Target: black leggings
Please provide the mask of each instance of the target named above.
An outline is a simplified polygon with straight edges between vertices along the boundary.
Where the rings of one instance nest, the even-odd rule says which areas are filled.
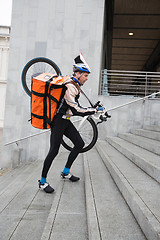
[[[73,142],[74,146],[68,157],[67,163],[66,163],[65,167],[70,169],[74,161],[83,147],[84,147],[84,142],[79,133],[70,120],[64,119],[60,116],[56,115],[54,119],[53,125],[51,129],[50,145],[50,149],[46,158],[44,162],[42,173],[42,177],[46,178],[52,162],[58,153],[62,139],[63,135],[64,135],[70,139]]]

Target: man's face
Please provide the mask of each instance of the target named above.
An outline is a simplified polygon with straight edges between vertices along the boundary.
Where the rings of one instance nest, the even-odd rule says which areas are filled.
[[[80,81],[80,83],[83,86],[86,81],[88,80],[89,73],[86,73],[85,72],[81,75],[81,73],[78,72],[77,76],[79,74],[78,78],[80,76],[79,81]],[[81,75],[81,76],[80,76]]]

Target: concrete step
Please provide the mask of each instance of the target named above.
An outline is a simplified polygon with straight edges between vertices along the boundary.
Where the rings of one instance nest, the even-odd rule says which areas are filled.
[[[0,213],[2,213],[5,209],[23,189],[27,182],[30,181],[31,178],[34,173],[34,171],[36,171],[38,167],[38,162],[36,162],[34,163],[29,165],[24,168],[23,169],[13,180],[8,183],[8,186],[5,186],[4,184],[4,188],[1,188],[0,197],[0,203],[1,201],[0,208]]]
[[[78,156],[77,163],[73,169],[75,175],[79,175],[82,180],[78,183],[75,184],[68,181],[64,182],[60,177],[60,172],[64,167],[67,154],[69,153],[63,152],[56,158],[49,173],[48,180],[55,189],[55,193],[51,194],[47,194],[43,191],[39,190],[37,181],[40,177],[43,162],[40,161],[29,165],[23,171],[19,172],[18,176],[14,176],[11,183],[5,188],[0,196],[1,205],[0,206],[1,209],[0,214],[0,240],[19,240],[23,239],[26,240],[53,239],[80,239],[87,240],[87,224],[85,208],[83,165],[82,156]],[[54,205],[56,210],[54,216],[53,213]],[[45,230],[49,227],[50,227],[49,231]],[[47,235],[50,238],[43,237]]]
[[[38,189],[37,181],[40,175],[43,163],[40,161],[18,168],[14,174],[9,173],[12,180],[1,193],[0,198],[1,203],[0,220],[0,240],[40,240],[66,239],[69,240],[75,239],[82,240],[112,239],[116,240],[121,239],[134,240],[132,239],[144,240],[145,238],[136,221],[111,177],[108,171],[104,166],[102,160],[96,150],[92,149],[91,151],[83,155],[79,155],[75,163],[72,168],[73,174],[80,176],[81,181],[75,183],[61,180],[59,175],[65,164],[67,152],[60,153],[53,163],[52,167],[49,173],[48,179],[50,183],[55,189],[55,193],[49,195]],[[86,214],[86,201],[87,203],[87,217]],[[84,157],[84,166],[83,164],[83,156]],[[85,175],[84,172],[84,167],[85,165]]]
[[[13,178],[12,182],[0,197],[1,201],[0,224],[0,239],[15,239],[14,237],[19,240],[20,239],[27,239],[27,236],[32,239],[40,239],[41,233],[42,235],[43,225],[47,216],[46,216],[50,208],[52,199],[47,197],[43,202],[40,199],[40,193],[38,189],[37,179],[39,178],[41,168],[41,164],[42,163],[38,162],[30,165],[30,170],[28,167],[28,172],[24,171],[24,176],[22,171],[17,177]],[[21,229],[21,232],[18,231]]]
[[[132,162],[112,146],[108,143],[104,141],[98,141],[97,146],[98,151],[115,182],[135,217],[138,223],[145,235],[148,240],[155,240],[160,239],[160,187],[159,183],[149,176]]]
[[[142,128],[147,130],[160,132],[160,126],[154,125],[147,125]]]
[[[94,148],[88,152],[84,154],[85,183],[87,214],[88,224],[89,240],[93,240],[112,239],[117,240],[121,239],[134,240],[141,240],[146,239],[125,201],[111,177],[100,156]]]
[[[158,132],[151,130],[137,129],[132,129],[131,132],[133,134],[148,138],[153,139],[159,141],[160,141],[160,132]]]
[[[1,174],[0,175],[0,181],[3,186],[4,187],[0,189],[0,196],[2,191],[3,193],[4,189],[6,189],[19,175],[19,174],[26,170],[28,168],[30,169],[29,172],[31,169],[33,167],[29,167],[32,165],[30,164],[24,164],[26,165],[15,167],[17,168],[11,169],[6,169],[2,170]]]
[[[152,139],[150,139],[140,136],[129,133],[124,133],[126,134],[119,134],[118,137],[119,137],[130,142],[135,144],[135,145],[139,146],[156,154],[160,155],[160,142]]]
[[[72,172],[77,175],[82,179],[80,181],[73,183],[67,180],[60,180],[59,186],[57,191],[55,194],[55,198],[52,204],[51,210],[47,220],[45,226],[41,239],[42,240],[50,240],[61,239],[70,240],[74,239],[83,240],[88,240],[87,234],[87,230],[86,207],[85,199],[84,180],[84,175],[83,162],[82,155],[79,155],[75,163],[72,168]],[[67,159],[64,154],[63,159]],[[63,167],[65,162],[63,160]],[[62,162],[62,156],[60,161]]]
[[[160,157],[156,154],[155,154],[136,145],[118,137],[109,137],[105,140],[109,143],[133,162],[134,163],[143,170],[157,181],[160,183]]]

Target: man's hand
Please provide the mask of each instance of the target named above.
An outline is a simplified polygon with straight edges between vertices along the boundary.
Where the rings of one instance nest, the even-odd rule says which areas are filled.
[[[98,107],[97,111],[98,110],[99,111],[103,111],[103,107],[102,106]]]
[[[97,106],[96,110],[97,108],[97,111],[103,111],[103,107],[101,106]]]

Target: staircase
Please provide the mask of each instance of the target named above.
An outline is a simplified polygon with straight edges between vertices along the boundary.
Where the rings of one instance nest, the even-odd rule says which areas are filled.
[[[145,129],[132,130],[131,133],[121,134],[117,137],[110,137],[106,139],[106,142],[98,142],[97,149],[101,157],[104,164],[109,171],[114,181],[126,202],[129,208],[143,232],[147,239],[151,240],[160,239],[160,168],[160,128],[156,127],[145,127]],[[140,238],[134,238],[137,239],[142,239]]]
[[[72,168],[72,172],[81,177],[81,181],[75,183],[61,180],[59,176],[61,171],[64,167],[68,152],[63,150],[54,161],[48,176],[48,182],[57,190],[52,194],[46,194],[42,191],[38,190],[37,183],[41,172],[43,161],[38,161],[1,174],[0,179],[1,186],[0,191],[0,239],[3,240],[57,240],[61,239],[80,240],[141,240],[145,239],[152,240],[156,240],[160,239],[160,127],[150,127],[148,126],[144,129],[132,130],[131,133],[121,134],[117,137],[109,137],[104,141],[99,140],[94,148],[85,154],[80,154]]]

